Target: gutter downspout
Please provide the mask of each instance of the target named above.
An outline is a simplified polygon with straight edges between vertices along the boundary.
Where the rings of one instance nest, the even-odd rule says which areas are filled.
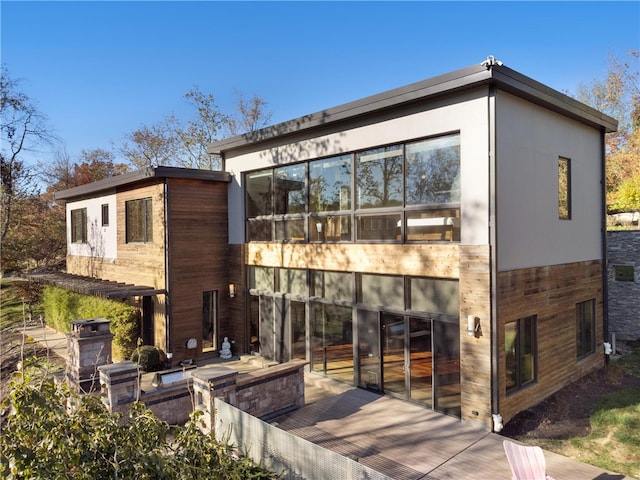
[[[607,229],[607,224],[606,220],[607,216],[606,193],[606,140],[605,142],[606,131],[603,130],[601,134],[601,191],[602,211],[601,218],[602,250],[602,291],[603,313],[603,342],[609,342],[608,293],[608,252]],[[607,354],[605,357],[605,364],[608,364],[610,356]]]
[[[492,430],[499,433],[503,426],[500,413],[499,390],[499,365],[498,324],[496,299],[497,285],[497,243],[496,186],[497,168],[496,161],[497,155],[496,148],[496,108],[497,88],[495,84],[490,84],[488,96],[488,130],[489,156],[488,160],[489,176],[489,229],[490,269],[490,297],[491,327],[491,396]]]
[[[165,351],[173,357],[170,331],[171,307],[169,281],[169,237],[168,192],[168,179],[165,177],[163,185],[164,230],[164,252],[165,286],[165,339],[166,349]]]

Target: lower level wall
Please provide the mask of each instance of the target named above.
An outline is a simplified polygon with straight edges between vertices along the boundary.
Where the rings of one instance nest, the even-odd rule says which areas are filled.
[[[602,264],[600,260],[499,272],[497,280],[497,309],[499,358],[498,367],[499,387],[499,411],[505,422],[521,411],[537,404],[558,390],[588,373],[604,365],[603,332],[603,293]],[[505,324],[533,315],[537,316],[537,371],[536,380],[516,392],[506,394],[506,383]],[[576,357],[576,304],[595,298],[596,312],[595,353],[580,359]]]

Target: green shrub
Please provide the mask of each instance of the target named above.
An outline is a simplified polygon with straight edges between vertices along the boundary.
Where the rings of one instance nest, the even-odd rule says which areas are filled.
[[[110,331],[114,336],[112,348],[113,360],[120,360],[129,358],[135,348],[138,335],[139,309],[121,302],[75,293],[55,286],[46,286],[43,295],[43,306],[47,323],[60,332],[71,332],[71,321],[101,317],[110,320]]]
[[[153,346],[145,345],[137,348],[131,355],[131,360],[139,365],[144,370],[148,372],[156,371],[162,369],[166,357],[163,351]]]

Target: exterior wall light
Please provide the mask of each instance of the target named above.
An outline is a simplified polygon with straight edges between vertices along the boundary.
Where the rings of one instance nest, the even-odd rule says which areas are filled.
[[[235,284],[230,283],[229,286],[229,295],[231,298],[235,297],[236,292],[236,288]]]
[[[468,315],[467,320],[467,324],[466,329],[468,336],[473,336],[477,338],[481,335],[480,318],[473,315]]]

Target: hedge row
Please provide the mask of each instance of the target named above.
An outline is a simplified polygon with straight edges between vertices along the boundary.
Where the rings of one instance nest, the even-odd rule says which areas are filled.
[[[71,331],[71,321],[102,317],[110,320],[110,331],[114,335],[112,349],[113,361],[129,359],[136,346],[140,313],[137,308],[117,301],[104,299],[97,297],[75,293],[64,289],[52,286],[46,286],[43,293],[43,307],[47,323],[59,331],[67,333]]]

